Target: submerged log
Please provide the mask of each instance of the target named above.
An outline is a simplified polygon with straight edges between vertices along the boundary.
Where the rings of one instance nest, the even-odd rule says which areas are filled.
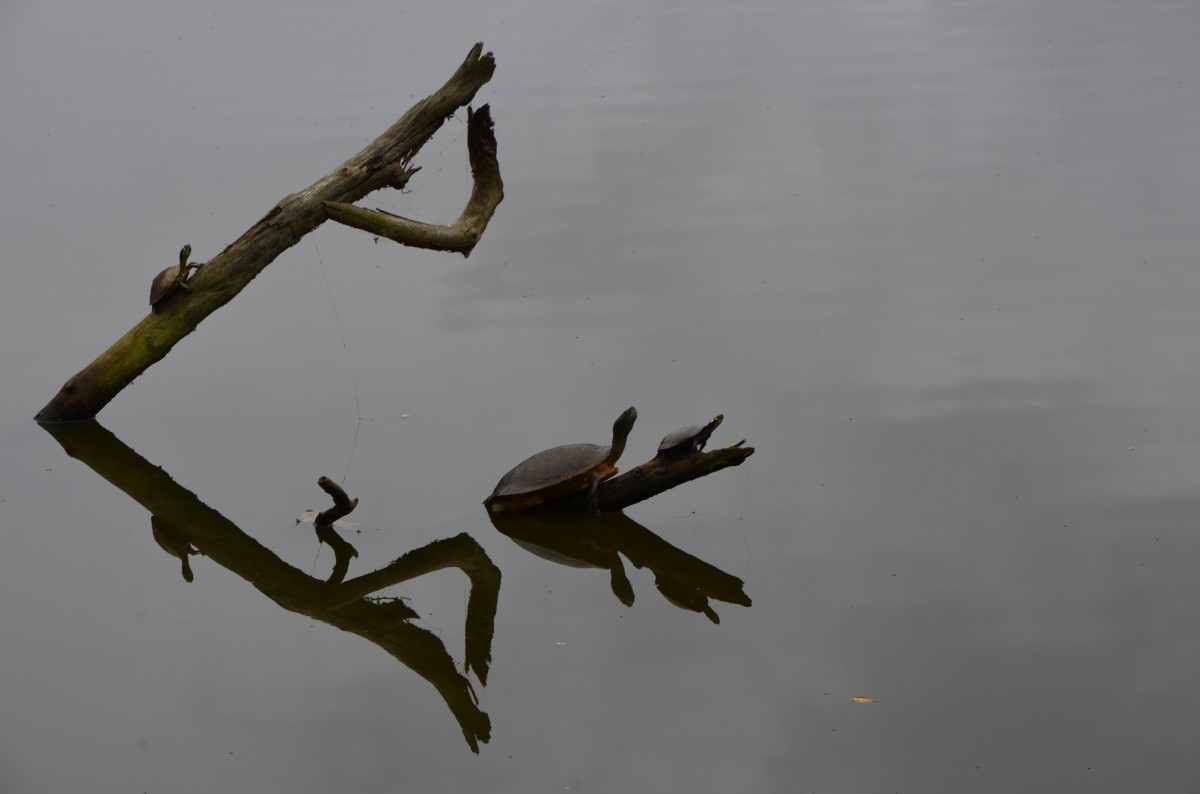
[[[164,356],[208,316],[231,300],[277,257],[329,218],[413,246],[470,254],[503,196],[489,106],[468,113],[468,145],[476,187],[460,218],[450,225],[424,224],[350,206],[377,189],[403,187],[418,169],[409,164],[424,144],[456,110],[467,106],[496,70],[492,53],[483,53],[481,43],[474,46],[464,62],[441,89],[415,105],[387,131],[336,170],[301,191],[284,198],[250,229],[190,277],[187,291],[174,294],[161,307],[161,312],[153,311],[90,364],[69,380],[34,419],[44,424],[90,420],[124,388]]]

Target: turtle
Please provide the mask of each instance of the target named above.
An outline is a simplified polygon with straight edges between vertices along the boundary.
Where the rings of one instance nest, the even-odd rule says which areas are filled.
[[[692,458],[703,449],[708,439],[716,428],[723,420],[723,415],[717,415],[705,426],[689,426],[678,429],[668,434],[661,440],[655,460],[659,462],[657,470],[660,474],[664,472],[669,461],[687,456]]]
[[[202,265],[186,262],[192,250],[190,245],[186,245],[180,250],[179,264],[170,266],[159,273],[153,280],[150,295],[149,303],[153,312],[158,313],[162,311],[162,307],[171,296],[181,290],[186,292],[190,290],[187,282],[189,270],[199,269]]]
[[[632,406],[615,420],[611,447],[592,444],[573,444],[555,447],[538,453],[526,459],[504,475],[484,503],[490,513],[519,511],[586,491],[588,515],[598,515],[598,486],[601,481],[617,474],[615,463],[624,450],[628,436],[637,417],[637,410]]]

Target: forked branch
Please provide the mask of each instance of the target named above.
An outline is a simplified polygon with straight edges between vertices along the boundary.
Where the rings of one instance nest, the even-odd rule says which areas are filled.
[[[450,225],[431,224],[408,219],[379,209],[371,210],[332,200],[324,202],[331,220],[410,246],[445,251],[456,251],[468,256],[480,239],[503,196],[503,186],[496,157],[496,144],[489,107],[485,105],[477,113],[468,108],[468,148],[474,181],[473,192],[460,217]]]

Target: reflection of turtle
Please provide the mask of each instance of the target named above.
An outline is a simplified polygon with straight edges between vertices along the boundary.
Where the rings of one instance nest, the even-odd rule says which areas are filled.
[[[157,544],[170,555],[181,560],[183,578],[188,582],[192,582],[194,578],[188,559],[189,555],[201,554],[191,542],[180,535],[166,521],[152,514],[151,519],[153,536]]]
[[[587,491],[587,510],[590,515],[598,513],[598,484],[616,473],[615,463],[624,450],[627,438],[637,417],[636,409],[632,407],[620,415],[613,426],[612,445],[576,444],[560,446],[535,454],[518,465],[503,476],[484,504],[490,512],[517,511]]]
[[[595,568],[609,570],[611,592],[626,606],[634,606],[635,595],[620,555],[612,542],[615,529],[631,521],[620,513],[586,519],[571,515],[536,513],[512,514],[499,513],[489,515],[493,525],[517,544],[537,557],[572,568]]]
[[[658,472],[662,473],[666,468],[668,461],[688,456],[694,456],[703,449],[708,439],[716,428],[723,420],[723,415],[717,415],[706,426],[690,426],[678,429],[665,436],[660,443],[656,457],[659,462]]]
[[[156,313],[161,311],[163,304],[178,291],[190,291],[187,282],[189,270],[198,269],[202,265],[186,262],[192,250],[190,245],[186,245],[180,250],[179,264],[168,267],[159,273],[153,280],[151,289],[149,302],[152,309]]]
[[[719,616],[709,604],[709,599],[701,589],[660,572],[656,572],[656,586],[665,598],[674,605],[683,609],[704,614],[714,624],[720,624]]]

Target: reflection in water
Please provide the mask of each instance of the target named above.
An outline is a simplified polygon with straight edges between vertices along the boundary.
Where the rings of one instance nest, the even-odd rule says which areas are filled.
[[[182,559],[184,579],[192,581],[188,557],[200,553],[246,580],[281,607],[367,638],[431,683],[444,699],[462,729],[465,740],[474,752],[490,739],[490,718],[480,708],[470,680],[458,668],[438,636],[407,622],[418,614],[401,600],[379,601],[370,597],[379,590],[448,567],[459,567],[471,580],[465,624],[464,673],[474,672],[480,683],[486,685],[501,573],[474,539],[464,533],[417,548],[379,570],[344,581],[350,561],[358,553],[330,528],[320,538],[334,548],[336,561],[330,580],[322,581],[293,568],[174,481],[160,468],[151,464],[94,421],[46,427],[71,457],[80,460],[151,512],[155,539],[168,553]]]
[[[315,527],[315,532],[319,542],[328,545],[334,552],[335,562],[327,584],[339,584],[344,580],[349,570],[350,561],[359,556],[354,546],[342,538],[333,525],[329,524],[318,523]]]
[[[620,602],[631,607],[635,598],[632,585],[625,572],[622,556],[637,568],[646,568],[654,573],[658,589],[666,599],[680,608],[704,614],[714,623],[719,623],[719,617],[709,603],[709,598],[748,607],[753,603],[743,590],[743,581],[677,548],[622,513],[612,513],[590,518],[564,514],[525,513],[516,515],[491,515],[492,525],[519,545],[540,557],[571,567],[605,569],[609,571],[612,590]]]
[[[335,564],[327,584],[337,584],[343,581],[349,570],[350,561],[359,556],[357,549],[340,535],[335,528],[336,522],[354,510],[358,503],[358,498],[351,500],[342,488],[327,477],[321,476],[318,480],[318,485],[332,497],[334,505],[316,516],[314,520],[315,530],[319,542],[330,546],[335,556]]]
[[[169,524],[165,519],[152,515],[151,522],[153,536],[158,545],[170,555],[181,560],[182,566],[182,575],[185,581],[191,583],[194,579],[194,575],[189,562],[188,556],[202,554],[186,538]]]
[[[621,513],[587,518],[556,514],[526,514],[521,516],[505,515],[492,515],[493,525],[524,548],[537,556],[569,567],[606,569],[610,574],[610,587],[620,602],[631,607],[635,599],[632,586],[625,572],[622,560],[616,549],[609,543],[605,534],[595,531],[596,527],[617,522],[622,518]]]

